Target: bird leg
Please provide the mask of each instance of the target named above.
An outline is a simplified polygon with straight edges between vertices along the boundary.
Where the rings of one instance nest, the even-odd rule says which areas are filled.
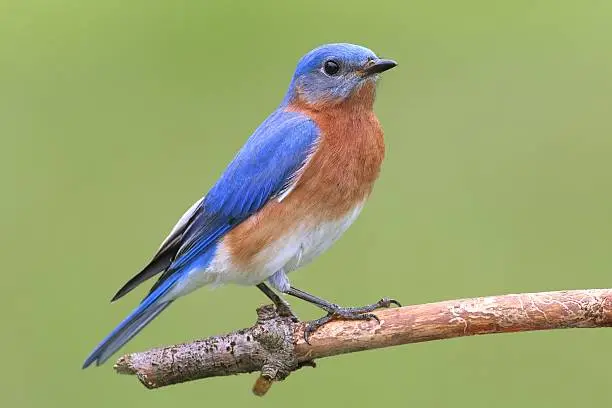
[[[278,295],[269,287],[263,282],[256,285],[274,304],[278,315],[282,317],[290,317],[294,322],[298,322],[299,320],[295,314],[292,311],[288,302],[283,299]]]
[[[311,303],[324,310],[329,314],[313,321],[306,326],[304,333],[304,340],[309,344],[308,338],[312,333],[325,324],[333,319],[360,320],[368,320],[373,319],[380,322],[377,316],[371,312],[380,308],[387,308],[392,305],[401,306],[399,302],[393,299],[384,298],[375,303],[360,307],[341,307],[337,304],[333,304],[325,300],[293,287],[289,287],[285,293]]]

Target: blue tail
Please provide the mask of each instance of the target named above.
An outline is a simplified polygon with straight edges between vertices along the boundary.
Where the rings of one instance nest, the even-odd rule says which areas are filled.
[[[166,301],[161,301],[162,297],[172,288],[183,274],[177,273],[166,281],[147,296],[139,306],[134,310],[92,351],[83,364],[83,368],[86,368],[94,362],[99,366],[107,360],[118,350],[137,334],[151,321],[167,307],[172,303],[172,300]]]

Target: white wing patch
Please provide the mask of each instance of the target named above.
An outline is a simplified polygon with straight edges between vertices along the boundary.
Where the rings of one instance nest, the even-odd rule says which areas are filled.
[[[319,144],[320,136],[313,144],[310,148],[302,164],[289,178],[282,189],[278,194],[276,198],[279,203],[283,201],[294,189],[299,181],[306,167],[316,152]]]
[[[160,246],[160,248],[164,246],[175,233],[186,224],[195,212],[199,205],[203,201],[204,197],[195,202],[181,217],[177,223],[172,229]]]

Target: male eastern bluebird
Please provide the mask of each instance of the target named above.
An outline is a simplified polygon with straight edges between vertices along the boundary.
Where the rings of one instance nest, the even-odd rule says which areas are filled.
[[[204,285],[230,283],[256,286],[273,301],[280,313],[294,318],[288,306],[266,283],[279,292],[307,301],[326,311],[327,315],[311,323],[305,332],[306,342],[310,333],[333,318],[356,319],[377,319],[369,312],[398,302],[386,298],[365,307],[343,308],[291,286],[286,274],[308,263],[331,246],[357,218],[377,179],[384,154],[383,131],[373,111],[376,84],[379,74],[396,66],[393,60],[379,58],[369,49],[354,44],[326,44],[307,53],[299,62],[282,103],[255,131],[231,162],[211,190],[181,217],[148,265],[121,288],[111,300],[117,300],[151,277],[161,273],[160,277],[140,304],[96,347],[83,364],[83,369],[93,363],[102,364],[175,300]]]

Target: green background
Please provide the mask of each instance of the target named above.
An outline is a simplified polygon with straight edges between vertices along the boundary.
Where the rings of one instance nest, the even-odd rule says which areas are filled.
[[[465,338],[348,355],[320,361],[317,370],[303,369],[259,400],[249,392],[256,375],[212,379],[148,392],[134,378],[115,375],[111,363],[84,371],[80,367],[87,354],[136,304],[146,288],[111,306],[108,298],[147,261],[177,218],[210,187],[231,157],[261,120],[280,102],[298,57],[324,42],[347,41],[365,45],[401,64],[381,81],[376,109],[386,131],[388,154],[374,195],[357,223],[333,249],[291,278],[295,285],[342,304],[367,303],[387,294],[408,303],[517,292],[612,286],[611,222],[612,128],[612,1],[597,1],[407,1],[310,1],[306,3],[234,1],[0,0],[0,241],[2,262],[0,404],[4,407],[125,407],[230,406],[304,407],[335,404],[426,407],[611,406],[612,330],[573,330]],[[128,352],[225,332],[252,324],[255,307],[266,301],[255,288],[227,287],[213,291],[204,289],[178,302],[122,350]],[[313,307],[294,301],[295,310],[305,319],[320,315]]]

